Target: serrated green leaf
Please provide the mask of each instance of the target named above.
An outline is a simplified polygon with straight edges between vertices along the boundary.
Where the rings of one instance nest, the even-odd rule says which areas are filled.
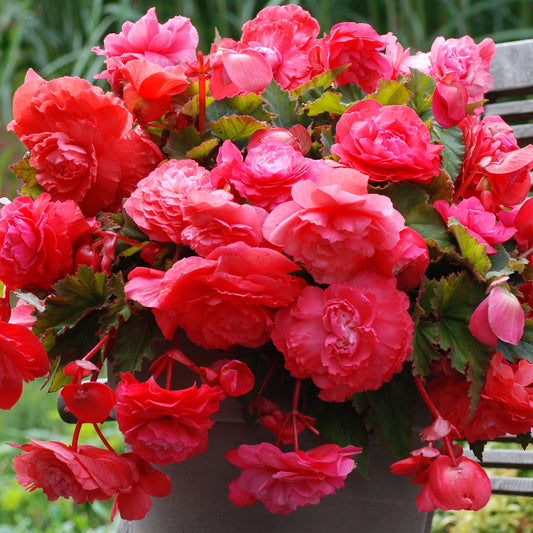
[[[187,152],[192,149],[201,144],[201,138],[197,129],[192,126],[182,128],[179,132],[172,132],[169,137],[163,149],[163,150],[171,159],[183,159],[187,158]]]
[[[490,260],[486,252],[487,246],[480,243],[468,232],[466,228],[453,217],[450,217],[448,221],[448,228],[457,240],[462,256],[469,260],[472,264],[481,274],[483,277],[488,272],[491,266]]]
[[[485,277],[488,280],[505,276],[510,275],[516,272],[521,274],[525,268],[524,264],[511,257],[507,250],[501,245],[497,244],[492,246],[497,249],[497,253],[490,256],[491,266]]]
[[[501,352],[504,358],[512,363],[517,362],[522,359],[533,363],[533,320],[529,319],[525,319],[524,330],[522,337],[516,346],[499,340],[496,349]]]
[[[438,349],[438,326],[432,322],[426,321],[418,321],[415,325],[413,339],[413,350],[411,354],[410,359],[413,365],[413,374],[419,376],[426,376],[430,374],[432,362],[438,360],[440,356],[440,352]]]
[[[215,122],[209,122],[209,127],[213,133],[223,140],[230,140],[235,141],[249,138],[256,131],[266,129],[267,125],[265,123],[258,121],[252,117],[247,115],[233,115],[228,117],[223,117]]]
[[[383,79],[379,81],[377,91],[366,97],[377,101],[382,105],[406,105],[413,96],[403,83],[391,80]]]
[[[247,115],[252,116],[257,120],[265,122],[269,121],[272,115],[264,111],[263,106],[264,100],[258,95],[251,93],[245,96],[238,95],[231,98],[225,98],[221,100],[216,100],[209,105],[206,112],[207,122],[216,121],[225,116],[238,115]]]
[[[319,431],[321,436],[334,443],[343,447],[349,445],[359,446],[363,448],[363,452],[355,457],[357,464],[357,473],[367,477],[369,442],[364,420],[348,402],[331,404],[333,403],[316,400],[310,404],[306,410],[308,414],[316,419],[316,427]]]
[[[186,115],[193,117],[199,115],[199,96],[195,95],[182,107],[181,112]],[[216,100],[212,97],[206,96],[206,109]]]
[[[524,451],[525,451],[531,442],[531,432],[527,432],[529,433],[518,434],[516,438],[517,442],[518,442]]]
[[[142,361],[145,358],[151,359],[154,356],[153,341],[157,339],[162,339],[163,336],[150,309],[137,309],[132,313],[130,318],[120,326],[117,332],[114,350],[113,369],[115,374],[122,372],[135,372],[140,370]]]
[[[102,334],[118,329],[120,324],[128,320],[131,315],[131,309],[125,296],[124,289],[124,283],[122,273],[118,275],[114,275],[109,279],[108,286],[113,296],[113,300],[108,306],[105,312],[100,319]]]
[[[261,95],[265,102],[265,110],[268,112],[273,113],[272,124],[278,127],[289,129],[297,123],[296,112],[297,102],[289,96],[288,92],[283,90],[280,85],[273,80],[264,90]]]
[[[409,372],[405,371],[399,374],[394,375],[391,381],[384,384],[379,390],[362,393],[366,397],[366,401],[369,407],[367,425],[368,430],[377,430],[378,442],[384,444],[395,460],[402,459],[409,455],[411,447],[414,408],[418,400],[418,393],[412,377]]]
[[[475,281],[467,271],[441,279],[437,282],[432,303],[433,312],[438,326],[439,345],[448,354],[453,367],[460,372],[467,375],[472,384],[470,391],[475,405],[484,382],[484,376],[489,365],[492,353],[492,349],[478,341],[471,333],[469,329],[469,323],[473,312],[486,295],[482,284]]]
[[[431,111],[432,97],[435,87],[435,79],[417,70],[413,69],[408,78],[406,84],[406,88],[412,93],[411,105],[424,122],[426,119],[427,113]]]
[[[438,123],[434,122],[433,125],[431,135],[433,142],[438,141],[446,147],[441,151],[442,161],[441,167],[447,172],[453,181],[457,178],[463,162],[465,149],[463,135],[461,129],[457,126],[446,128],[441,127]]]
[[[304,96],[310,90],[318,88],[325,90],[330,87],[336,78],[347,66],[343,66],[320,74],[314,77],[310,80],[298,86],[290,91],[291,97],[296,98],[300,96]]]
[[[404,183],[394,183],[378,190],[379,193],[390,197],[395,208],[404,216],[406,224],[421,234],[424,239],[434,241],[443,250],[455,244],[441,216],[432,206],[427,204],[428,200],[428,194],[418,186],[412,183],[402,182]]]
[[[428,183],[421,183],[417,185],[429,195],[428,203],[432,204],[438,200],[444,200],[451,204],[454,192],[454,185],[448,173],[441,168],[439,175],[435,177]]]
[[[483,441],[479,440],[477,441],[468,445],[478,460],[481,461],[483,460],[483,454],[487,441]]]
[[[105,304],[109,293],[106,282],[108,277],[103,273],[95,273],[87,267],[80,266],[76,275],[68,276],[53,286],[56,294],[47,298],[44,311],[40,313],[32,329],[38,335],[52,329],[56,335],[61,335],[66,329],[71,328],[79,322],[81,318],[93,310],[99,308]]]
[[[332,115],[342,115],[348,106],[340,102],[342,94],[333,92],[326,92],[315,101],[307,103],[303,108],[310,116],[316,116],[322,113],[328,113]]]
[[[219,140],[214,138],[205,141],[187,151],[184,155],[188,158],[200,160],[208,156],[219,144]]]
[[[26,184],[22,189],[23,194],[35,199],[42,193],[42,188],[36,180],[36,172],[30,163],[30,156],[28,152],[21,161],[9,167],[14,174]]]

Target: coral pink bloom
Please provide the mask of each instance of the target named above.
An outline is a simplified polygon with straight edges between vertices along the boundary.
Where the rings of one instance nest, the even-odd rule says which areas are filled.
[[[468,93],[465,87],[460,83],[455,80],[454,73],[450,73],[441,80],[437,82],[432,99],[432,108],[436,121],[442,126],[447,128],[457,125],[466,115],[466,108],[468,100]]]
[[[470,412],[471,400],[469,392],[469,384],[464,376],[457,374],[441,377],[431,382],[429,390],[431,398],[439,411],[460,433],[460,437],[472,442],[479,440],[493,440],[508,434],[528,433],[533,425],[533,364],[527,361],[511,364],[504,360],[501,352],[496,352],[492,359],[475,413]]]
[[[485,245],[487,254],[494,254],[498,251],[490,245],[504,242],[511,238],[516,232],[515,228],[507,227],[502,223],[497,220],[496,216],[492,212],[486,211],[480,200],[475,197],[470,197],[450,206],[445,200],[439,200],[434,203],[434,206],[447,224],[451,216],[465,227],[470,235],[471,235],[481,244]]]
[[[501,286],[496,286],[490,291],[489,296],[481,302],[472,315],[469,325],[470,331],[479,341],[491,346],[495,346],[499,339],[505,342],[516,345],[521,339],[523,332],[525,320],[524,312],[517,297],[508,290]]]
[[[206,190],[189,191],[187,201],[183,205],[183,213],[184,227],[181,233],[181,241],[202,256],[206,256],[217,248],[239,241],[243,242],[251,246],[261,246],[264,241],[262,234],[262,225],[268,213],[263,209],[254,205],[236,203],[231,194],[221,190],[210,191]]]
[[[487,91],[492,87],[492,77],[490,73],[490,64],[496,50],[495,44],[492,39],[484,39],[478,46],[470,36],[464,36],[458,39],[444,39],[444,37],[438,37],[434,40],[429,57],[431,66],[429,74],[439,82],[451,74],[453,75],[452,83],[458,82],[468,91],[468,104],[479,102]],[[480,113],[482,108],[478,108]]]
[[[242,28],[241,42],[248,48],[255,49],[265,57],[270,64],[274,79],[285,89],[291,89],[309,80],[312,74],[312,69],[309,57],[309,52],[314,45],[320,29],[318,21],[311,16],[309,12],[294,4],[266,7],[259,12],[255,18],[245,23]]]
[[[121,82],[124,78],[120,72],[121,66],[134,59],[143,59],[163,67],[173,66],[179,63],[184,64],[195,59],[198,42],[198,33],[187,17],[177,16],[160,25],[158,21],[155,8],[151,7],[141,19],[134,23],[128,21],[123,24],[120,34],[110,33],[104,39],[104,49],[93,47],[91,51],[106,57],[107,69],[95,78],[107,78],[111,84],[116,94],[121,94]]]
[[[442,455],[438,454],[430,454],[418,453],[413,457],[394,463],[391,468],[392,473],[407,476],[412,476],[411,482],[421,485],[422,488],[415,501],[420,512],[431,512],[437,509],[446,510],[478,510],[482,508],[488,503],[491,493],[491,485],[488,475],[478,463],[466,457],[459,457],[454,460],[446,455]],[[422,451],[418,450],[414,453]]]
[[[21,395],[23,386],[23,381],[28,382],[45,375],[49,369],[49,360],[45,350],[35,335],[26,327],[22,325],[0,322],[0,409],[9,409],[17,402]]]
[[[152,377],[146,382],[138,382],[130,373],[123,373],[116,390],[117,401],[116,411],[119,428],[125,436],[125,441],[132,446],[132,451],[147,461],[160,465],[182,461],[205,450],[208,439],[208,431],[215,422],[210,418],[219,408],[220,401],[226,397],[220,386],[212,387],[208,385],[195,386],[182,390],[169,390],[159,387]]]
[[[237,43],[228,39],[222,39],[217,45],[213,45],[209,59],[211,74],[209,85],[209,91],[214,98],[218,100],[227,97],[232,97],[238,94],[260,93],[272,81],[272,69],[269,63],[262,54],[253,49],[243,47]]]
[[[376,90],[379,79],[391,79],[393,72],[392,66],[387,57],[383,52],[387,43],[387,39],[379,35],[368,23],[343,22],[334,25],[329,35],[323,38],[321,42],[321,49],[326,69],[332,70],[339,67],[348,66],[336,77],[336,84],[341,85],[349,83],[354,83],[360,86],[364,92],[371,93]]]
[[[72,383],[65,386],[61,389],[61,395],[65,401],[67,410],[80,420],[90,423],[102,423],[107,419],[116,402],[114,391],[107,384],[98,382],[87,381],[82,383]]]
[[[177,327],[183,328],[191,341],[208,349],[227,349],[235,345],[258,347],[268,340],[276,310],[289,304],[297,297],[305,284],[303,280],[290,274],[300,269],[295,263],[274,249],[250,247],[241,241],[218,248],[205,257],[187,257],[177,262],[165,273],[146,268],[138,267],[132,271],[125,289],[127,296],[145,306],[154,308],[154,314],[165,336],[171,339]]]
[[[306,287],[295,303],[277,313],[272,338],[275,345],[284,354],[286,368],[297,378],[312,378],[316,385],[322,389],[319,396],[326,401],[343,401],[353,393],[377,389],[392,378],[393,374],[400,371],[410,351],[414,325],[408,312],[409,300],[405,293],[396,289],[396,280],[373,272],[362,272],[356,274],[348,284],[331,284],[326,290],[313,286]]]
[[[117,491],[112,508],[111,519],[113,519],[119,510],[122,519],[130,521],[144,518],[152,506],[152,497],[156,497],[161,498],[169,495],[171,491],[171,482],[170,478],[158,470],[134,453],[125,453],[120,456],[130,467],[132,479],[130,485],[123,490]]]
[[[133,118],[124,107],[119,99],[84,80],[73,77],[63,77],[47,82],[29,70],[25,82],[15,93],[13,100],[13,119],[7,128],[14,131],[30,152],[30,162],[36,171],[36,181],[56,200],[74,200],[86,216],[92,216],[103,210],[114,210],[121,206],[122,200],[133,191],[138,181],[149,173],[162,160],[162,154],[155,144],[132,128]]]
[[[261,207],[269,211],[279,204],[290,199],[292,186],[297,182],[306,179],[314,180],[317,175],[324,167],[323,161],[313,160],[305,157],[300,150],[275,138],[271,139],[267,137],[264,141],[256,144],[249,150],[244,161],[239,150],[229,139],[223,143],[217,158],[217,166],[211,172],[213,183],[218,185],[229,182],[241,196],[256,206]]]
[[[233,464],[243,469],[241,475],[229,485],[230,500],[239,507],[261,501],[270,512],[278,514],[288,514],[299,507],[318,504],[322,497],[334,493],[344,486],[345,478],[357,466],[352,458],[363,450],[353,446],[340,447],[333,444],[323,445],[305,452],[301,451],[283,453],[280,449],[269,443],[262,443],[257,445],[243,445],[226,453],[226,458]]]
[[[75,249],[85,240],[90,240],[92,233],[100,225],[93,219],[86,219],[74,201],[50,202],[50,195],[43,193],[33,201],[28,197],[18,197],[11,203],[4,206],[0,211],[0,279],[10,289],[35,288],[48,289],[55,282],[73,271]]]
[[[137,188],[124,204],[125,209],[139,227],[143,231],[152,239],[162,242],[170,242],[181,243],[181,232],[185,225],[183,221],[183,205],[186,201],[188,192],[203,189],[212,190],[210,172],[191,159],[179,160],[172,159],[166,161],[138,183]]]
[[[354,103],[340,118],[336,130],[336,142],[331,149],[332,153],[339,157],[341,163],[356,169],[366,174],[374,181],[400,181],[411,180],[419,182],[428,182],[440,172],[440,154],[444,146],[432,144],[429,131],[413,109],[406,106],[394,105],[383,106],[375,100],[369,99]]]
[[[318,283],[346,282],[366,263],[375,259],[377,255],[389,253],[399,242],[401,230],[404,226],[404,219],[394,208],[389,198],[383,195],[354,193],[344,190],[336,183],[338,176],[334,174],[324,173],[317,178],[317,183],[307,180],[298,182],[293,186],[292,193],[293,200],[279,205],[271,212],[264,223],[263,232],[266,239],[274,245],[279,246],[297,262],[301,262]],[[355,173],[350,180],[346,179],[341,185],[358,191],[363,182]]]
[[[131,60],[119,70],[129,83],[125,85],[123,93],[124,104],[128,110],[144,123],[159,119],[163,114],[169,110],[172,104],[172,96],[182,92],[188,87],[189,82],[186,76],[184,67],[178,66],[161,67],[144,59]]]

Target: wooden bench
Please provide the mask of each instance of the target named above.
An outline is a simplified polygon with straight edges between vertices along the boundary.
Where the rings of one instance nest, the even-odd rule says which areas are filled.
[[[491,73],[493,77],[493,87],[487,95],[489,101],[485,106],[485,115],[499,115],[512,127],[520,147],[533,143],[533,38],[528,40],[500,43],[496,45],[496,53],[491,64]],[[493,442],[491,447],[484,450],[481,464],[485,467],[511,470],[510,474],[490,475],[493,493],[499,494],[533,496],[533,477],[516,477],[516,472],[533,471],[533,450],[509,449],[502,446],[498,447],[500,443],[509,442],[513,437],[508,436]],[[475,460],[474,453],[467,449],[465,455]]]
[[[528,40],[500,43],[496,45],[496,53],[491,64],[491,73],[493,77],[493,87],[487,95],[489,101],[485,106],[485,115],[500,115],[513,129],[520,146],[524,146],[533,142],[533,38]]]

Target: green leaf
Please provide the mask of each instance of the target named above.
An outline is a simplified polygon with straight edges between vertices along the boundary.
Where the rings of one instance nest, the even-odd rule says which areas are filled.
[[[412,70],[407,80],[406,87],[412,94],[411,105],[415,110],[422,120],[426,120],[427,113],[431,113],[432,97],[435,87],[435,79],[417,70]]]
[[[443,350],[447,351],[453,367],[460,372],[467,375],[472,383],[471,392],[475,404],[484,382],[484,376],[489,365],[492,353],[492,348],[481,343],[472,335],[469,329],[469,323],[473,312],[486,295],[483,284],[476,282],[468,272],[462,272],[437,281],[435,288],[435,296],[432,300],[432,307],[438,329],[439,345]]]
[[[36,179],[36,171],[30,164],[30,156],[28,152],[21,161],[9,167],[15,175],[25,183],[22,189],[22,193],[34,199],[42,193],[42,188],[38,183]]]
[[[186,115],[193,117],[198,116],[199,112],[199,96],[195,95],[182,107],[181,112]],[[206,109],[216,100],[212,97],[206,96]]]
[[[491,262],[491,266],[485,277],[488,280],[505,276],[510,275],[516,272],[521,274],[524,270],[526,265],[512,257],[510,255],[506,249],[501,245],[497,244],[492,246],[498,250],[496,254],[492,254],[489,258]]]
[[[382,105],[406,105],[409,101],[412,95],[403,83],[391,80],[383,79],[379,81],[377,91],[368,96],[368,98],[378,101]]]
[[[187,152],[201,144],[200,134],[196,128],[192,126],[182,128],[179,132],[173,132],[170,134],[166,144],[162,150],[172,159],[187,159]]]
[[[412,377],[408,371],[394,375],[390,383],[385,383],[380,389],[359,394],[354,396],[364,396],[363,403],[369,406],[367,424],[367,430],[377,430],[378,442],[383,443],[396,461],[408,456],[411,448],[413,420],[413,412],[419,396]],[[361,404],[361,398],[353,400]]]
[[[421,183],[417,185],[429,195],[428,203],[432,204],[438,200],[444,200],[451,204],[454,191],[454,185],[448,173],[441,169],[439,175],[435,177],[428,183]]]
[[[487,441],[478,440],[478,441],[469,444],[469,446],[472,451],[478,460],[481,461],[483,460],[483,454]]]
[[[258,121],[252,117],[240,115],[240,116],[232,115],[234,116],[224,117],[215,122],[209,122],[209,127],[213,133],[223,140],[230,140],[235,141],[249,138],[256,131],[268,128],[266,124]]]
[[[32,330],[38,335],[52,329],[56,335],[61,335],[65,330],[74,326],[86,315],[93,310],[101,308],[106,302],[109,292],[106,282],[108,277],[103,273],[95,273],[87,267],[80,266],[76,275],[68,276],[56,284],[54,288],[56,294],[46,299],[45,309],[39,316]]]
[[[442,162],[441,166],[450,176],[453,181],[457,178],[463,162],[465,149],[463,135],[461,129],[457,126],[446,128],[441,127],[438,123],[434,122],[431,134],[433,142],[437,141],[446,146],[441,153],[442,157]]]
[[[516,346],[499,340],[496,349],[501,352],[504,358],[512,363],[517,362],[522,359],[533,363],[533,320],[529,319],[525,319],[524,330],[522,337]]]
[[[325,90],[329,88],[337,77],[346,67],[344,65],[343,67],[339,67],[333,70],[329,70],[314,77],[310,80],[299,86],[298,86],[290,91],[291,97],[295,98],[306,95],[304,94],[313,89],[319,88]]]
[[[262,97],[266,103],[265,110],[275,115],[272,120],[272,124],[275,126],[287,129],[298,123],[296,117],[297,102],[289,96],[288,92],[283,90],[280,85],[273,80],[264,90],[261,94]]]
[[[308,406],[305,412],[316,419],[316,427],[319,431],[321,436],[334,443],[343,447],[349,445],[359,446],[363,448],[363,452],[355,457],[357,464],[357,472],[364,476],[367,476],[369,442],[364,420],[348,402],[340,403],[333,403],[316,400]]]
[[[440,214],[430,205],[428,205],[428,194],[415,184],[406,182],[402,183],[394,183],[377,190],[380,194],[388,195],[392,201],[395,208],[404,216],[406,224],[417,231],[429,243],[434,242],[443,250],[448,247],[453,247],[454,243],[448,230]]]
[[[348,107],[347,105],[341,103],[341,93],[326,92],[316,100],[305,104],[303,108],[311,116],[316,116],[322,113],[328,113],[332,115],[342,115]]]
[[[113,296],[113,300],[108,306],[105,313],[100,319],[100,323],[102,326],[102,334],[118,329],[121,323],[129,319],[131,312],[130,306],[124,292],[124,282],[122,277],[122,273],[119,275],[114,275],[109,279],[108,286]]]
[[[410,359],[413,364],[413,371],[416,376],[426,376],[430,374],[432,362],[438,360],[440,356],[440,352],[438,349],[438,326],[432,322],[426,321],[418,321],[415,325],[413,339],[413,350]]]
[[[118,330],[114,347],[114,354],[113,369],[115,374],[122,372],[135,372],[141,369],[141,363],[144,358],[152,359],[154,355],[153,340],[162,339],[163,336],[150,309],[136,309],[127,321],[122,324]]]
[[[249,115],[260,121],[269,122],[271,115],[263,111],[264,100],[258,95],[251,93],[245,96],[235,96],[231,98],[225,98],[221,100],[217,100],[212,102],[207,109],[206,113],[208,122],[216,121],[225,116],[238,115]]]
[[[448,227],[456,239],[462,254],[465,258],[469,260],[482,276],[485,276],[491,267],[491,263],[486,251],[486,245],[479,243],[467,230],[464,226],[453,217],[450,217],[448,221]]]
[[[200,160],[208,156],[219,144],[219,139],[211,138],[188,150],[185,154],[186,158],[196,159]]]

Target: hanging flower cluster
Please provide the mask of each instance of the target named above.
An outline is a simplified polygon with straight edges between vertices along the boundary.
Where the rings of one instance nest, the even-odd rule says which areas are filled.
[[[368,24],[343,21],[322,37],[317,20],[298,5],[267,7],[243,26],[240,40],[218,38],[207,55],[197,50],[198,34],[188,19],[179,15],[161,25],[153,7],[137,23],[129,22],[92,51],[105,57],[105,69],[98,77],[109,81],[113,94],[72,76],[46,81],[31,69],[13,99],[13,119],[9,126],[29,150],[25,158],[11,168],[24,183],[21,194],[0,209],[0,279],[4,287],[0,308],[0,409],[11,409],[22,393],[22,383],[46,375],[49,392],[59,391],[68,411],[77,421],[71,443],[33,441],[12,445],[22,451],[13,461],[19,482],[30,491],[41,487],[51,501],[63,496],[79,503],[114,498],[113,512],[128,520],[142,519],[154,498],[171,492],[170,480],[153,466],[183,461],[205,451],[220,403],[241,396],[249,415],[273,432],[273,442],[245,443],[225,457],[243,472],[229,486],[229,499],[239,507],[260,501],[273,513],[286,514],[341,489],[374,430],[396,460],[391,470],[420,485],[418,509],[481,509],[490,498],[490,479],[478,463],[464,456],[453,440],[484,441],[506,434],[528,434],[533,424],[533,363],[528,350],[532,333],[533,231],[530,192],[533,146],[520,147],[501,117],[482,116],[485,93],[491,88],[490,63],[496,47],[491,40],[437,38],[428,53],[410,54],[392,34],[380,35]],[[414,405],[422,398],[434,421],[420,434],[425,445],[409,454]],[[117,454],[106,440],[100,424],[114,416],[131,452]],[[94,424],[104,447],[79,444],[81,425]],[[323,445],[303,451],[299,436],[309,431],[321,435]],[[97,379],[105,362],[116,385],[113,389]],[[187,387],[175,386],[175,377],[193,376]]]

